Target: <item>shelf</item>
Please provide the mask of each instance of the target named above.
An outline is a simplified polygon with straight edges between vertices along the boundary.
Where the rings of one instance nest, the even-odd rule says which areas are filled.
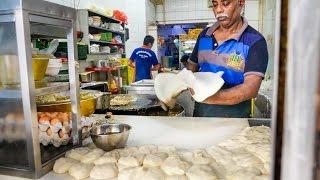
[[[49,83],[47,87],[41,88],[36,89],[35,91],[37,96],[39,95],[43,95],[52,93],[66,91],[70,89],[70,85],[69,82],[60,82],[56,83]]]
[[[98,68],[94,67],[96,68],[88,68],[84,69],[88,72],[88,71],[101,72],[107,72],[118,71],[119,69],[119,67],[111,67],[113,68],[109,67]]]
[[[22,98],[22,94],[21,90],[10,90],[4,89],[6,90],[0,90],[0,99],[17,99]]]
[[[119,52],[115,53],[108,53],[104,52],[101,52],[97,53],[90,53],[90,55],[127,55],[124,53],[117,53]]]
[[[89,28],[94,29],[101,30],[107,32],[109,32],[121,35],[123,36],[125,34],[123,32],[115,31],[108,29],[100,27],[92,26],[89,25]]]
[[[90,40],[90,43],[94,43],[107,44],[120,46],[124,46],[124,44],[113,43],[111,42],[104,41]]]
[[[88,10],[89,17],[90,16],[100,16],[102,19],[109,20],[109,22],[119,23],[120,24],[124,24],[122,22],[112,17],[108,17],[105,15],[104,15],[101,13],[90,10]]]

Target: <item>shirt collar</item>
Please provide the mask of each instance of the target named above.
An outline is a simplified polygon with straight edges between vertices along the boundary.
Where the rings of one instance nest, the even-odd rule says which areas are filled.
[[[246,18],[244,17],[242,17],[243,23],[242,27],[241,28],[238,33],[231,37],[231,39],[235,39],[235,40],[239,41],[241,36],[248,26],[248,22]],[[206,36],[211,36],[217,29],[220,25],[219,22],[214,23],[208,30],[207,29]]]

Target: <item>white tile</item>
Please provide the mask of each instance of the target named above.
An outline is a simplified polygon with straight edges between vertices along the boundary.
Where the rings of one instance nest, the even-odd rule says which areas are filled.
[[[258,0],[256,1],[246,1],[245,10],[245,17],[249,20],[258,20],[259,18],[259,2]]]
[[[259,30],[259,22],[258,21],[254,21],[250,20],[252,21],[249,20],[248,22],[250,26],[252,26],[254,29]]]
[[[188,15],[188,19],[196,19],[196,11],[189,11]]]

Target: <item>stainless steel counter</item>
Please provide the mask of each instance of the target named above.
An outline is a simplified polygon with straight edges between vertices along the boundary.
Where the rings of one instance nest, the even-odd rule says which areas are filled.
[[[119,121],[131,125],[132,127],[128,141],[128,146],[134,146],[147,144],[164,145],[173,145],[179,148],[186,148],[190,149],[201,148],[206,148],[216,144],[233,136],[245,128],[249,126],[247,119],[237,119],[215,118],[169,117],[138,116],[114,116]],[[45,180],[56,180],[73,179],[69,176],[63,175],[58,175],[51,172],[40,179]],[[0,175],[1,180],[19,180],[22,178],[18,178]]]

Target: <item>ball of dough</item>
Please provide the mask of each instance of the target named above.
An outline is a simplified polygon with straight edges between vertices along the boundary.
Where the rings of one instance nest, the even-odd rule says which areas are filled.
[[[90,151],[90,149],[86,147],[82,147],[74,149],[73,149],[65,153],[67,154],[65,156],[69,158],[76,159],[74,160],[78,160],[80,161],[82,156],[86,154]]]
[[[126,156],[120,157],[119,161],[118,159],[118,164],[127,166],[128,167],[134,167],[141,166],[143,162],[144,156],[146,155],[142,154],[135,154],[130,156]]]
[[[132,179],[134,175],[133,173],[134,171],[140,169],[138,170],[142,171],[142,167],[136,167],[132,168],[128,168],[123,170],[124,171],[119,171],[118,178],[118,180],[132,180]]]
[[[123,149],[118,149],[117,151],[119,152],[120,156],[128,156],[134,154],[139,153],[139,148],[137,147],[127,147]]]
[[[217,178],[213,170],[210,166],[204,165],[193,165],[187,172],[186,174],[189,179],[190,180],[217,180]]]
[[[160,168],[152,167],[153,168],[149,168],[143,167],[145,168],[140,168],[133,171],[132,174],[132,180],[165,180],[166,175],[165,174]]]
[[[176,147],[171,145],[160,145],[162,146],[158,146],[158,152],[164,152],[170,154],[176,152]]]
[[[193,162],[193,152],[186,150],[182,150],[184,151],[179,151],[178,154],[180,158],[184,161],[191,163]]]
[[[94,162],[95,165],[100,165],[108,163],[117,163],[118,159],[119,159],[119,155],[118,152],[114,151],[112,152],[108,152],[106,153],[102,156],[96,160]]]
[[[63,158],[63,157],[55,161],[55,163],[53,169],[54,172],[60,174],[67,173],[69,171],[70,167],[77,163],[79,163],[79,161],[69,158]]]
[[[204,150],[200,149],[198,150],[194,150],[193,153],[193,161],[192,159],[193,164],[206,165],[210,164],[213,160],[212,157]]]
[[[188,178],[184,175],[175,175],[171,176],[166,176],[166,180],[188,180]]]
[[[163,163],[161,166],[161,169],[168,175],[184,175],[189,168],[190,167],[189,163],[186,162],[181,160],[178,156],[169,156]]]
[[[115,164],[113,163],[108,163],[110,164],[97,165],[91,170],[90,177],[96,179],[106,179],[113,178],[118,176],[118,170]]]
[[[154,167],[161,166],[164,161],[168,156],[167,153],[163,153],[161,152],[159,153],[147,154],[145,158],[144,157],[143,166],[148,167]]]
[[[144,145],[140,147],[139,148],[139,153],[143,153],[148,154],[157,152],[158,148],[156,145]]]
[[[100,149],[93,149],[92,151],[88,153],[81,157],[81,161],[82,163],[86,163],[88,164],[92,163],[104,154],[104,151]]]
[[[70,175],[76,179],[82,179],[86,178],[90,176],[90,173],[93,167],[93,164],[89,164],[80,163],[76,164],[74,166],[70,167],[69,172]]]

